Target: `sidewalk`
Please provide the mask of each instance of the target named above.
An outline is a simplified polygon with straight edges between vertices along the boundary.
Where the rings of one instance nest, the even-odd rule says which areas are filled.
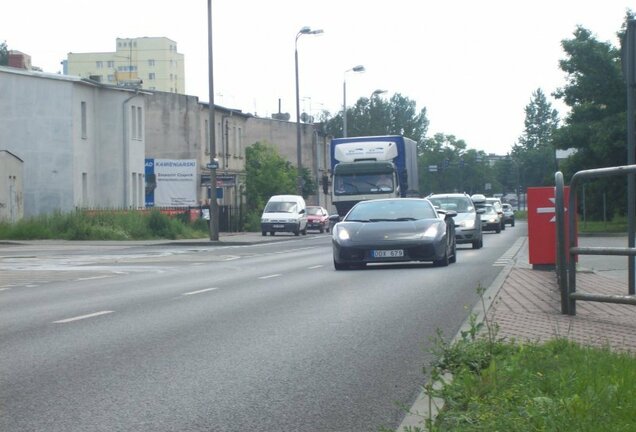
[[[608,347],[613,350],[636,352],[636,306],[585,301],[576,301],[576,316],[561,315],[561,299],[555,271],[533,270],[528,262],[527,239],[516,257],[514,263],[508,270],[499,289],[493,297],[489,299],[491,305],[487,309],[487,318],[498,326],[497,337],[522,341],[541,342],[556,338],[565,338],[587,345],[599,347]],[[616,257],[610,257],[605,261],[595,258],[586,262],[580,257],[577,275],[577,291],[598,294],[628,295],[627,271],[614,270]],[[604,245],[604,239],[595,237],[594,242]],[[584,268],[583,264],[591,264],[596,268]],[[620,277],[607,277],[606,274],[618,275]],[[627,257],[621,257],[626,266]]]

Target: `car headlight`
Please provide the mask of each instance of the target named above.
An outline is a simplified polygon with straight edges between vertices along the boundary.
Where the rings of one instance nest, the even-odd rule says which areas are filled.
[[[437,236],[438,232],[438,226],[436,225],[432,225],[423,233],[423,237],[426,238],[434,238]]]
[[[498,218],[497,217],[493,217],[489,219],[489,222],[493,223],[497,222]]]
[[[271,221],[267,218],[262,218],[261,221],[261,223],[268,223]]]
[[[350,238],[348,231],[345,228],[341,227],[337,227],[333,234],[340,240],[343,241],[349,240]]]
[[[459,225],[461,228],[470,229],[474,228],[475,224],[475,221],[473,220],[464,220],[460,222]]]

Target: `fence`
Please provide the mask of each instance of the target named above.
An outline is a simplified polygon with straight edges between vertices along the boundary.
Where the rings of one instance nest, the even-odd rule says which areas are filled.
[[[633,175],[636,171],[636,165],[623,166],[579,171],[572,178],[570,184],[570,192],[568,206],[569,244],[566,248],[564,188],[563,176],[561,172],[557,172],[555,176],[555,198],[557,233],[557,277],[561,295],[562,314],[576,315],[576,300],[636,305],[634,266],[634,259],[636,252],[633,228],[629,229],[628,247],[622,248],[600,247],[578,247],[577,243],[576,220],[576,191],[580,181],[591,178],[624,175]],[[606,295],[576,292],[576,260],[577,255],[598,255],[627,256],[629,261],[628,270],[629,285],[628,290],[628,295]],[[633,206],[633,197],[628,197],[628,206]],[[634,192],[628,190],[628,195]]]

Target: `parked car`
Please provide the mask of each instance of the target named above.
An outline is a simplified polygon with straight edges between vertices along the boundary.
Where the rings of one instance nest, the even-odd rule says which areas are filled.
[[[482,230],[487,231],[494,231],[497,233],[501,233],[501,224],[499,215],[494,206],[490,204],[484,204],[484,211],[481,215]]]
[[[510,224],[511,228],[515,226],[515,216],[513,208],[511,204],[505,203],[502,206],[504,218],[504,224]]]
[[[321,233],[325,232],[329,232],[330,228],[330,224],[328,211],[324,207],[318,206],[306,206],[307,220],[307,230],[317,230]]]
[[[343,219],[334,226],[332,233],[333,262],[336,270],[342,270],[354,266],[362,267],[374,263],[389,263],[419,261],[432,261],[435,266],[445,266],[456,261],[456,245],[454,216],[458,213],[451,211],[446,211],[444,219],[439,218],[436,210],[429,200],[416,198],[390,198],[363,201],[356,203]]]
[[[483,238],[481,226],[481,221],[479,213],[483,211],[477,209],[469,196],[463,193],[447,193],[443,194],[430,194],[427,198],[438,210],[449,210],[454,211],[458,214],[454,217],[456,232],[457,244],[464,244],[468,243],[472,244],[473,249],[480,249],[483,245]]]

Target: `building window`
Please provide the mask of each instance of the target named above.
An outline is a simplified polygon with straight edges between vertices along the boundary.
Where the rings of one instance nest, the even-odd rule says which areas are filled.
[[[137,137],[137,119],[136,106],[131,106],[131,139],[136,139]]]
[[[83,139],[87,139],[87,105],[85,101],[81,101],[81,138]]]
[[[156,76],[154,72],[150,72],[148,75],[148,79],[151,80],[155,80],[156,78]]]
[[[236,138],[235,137],[237,146],[236,151],[236,155],[239,159],[243,156],[242,151],[242,129],[239,127],[237,131]]]
[[[96,61],[96,68],[99,69],[103,68],[103,61]]]
[[[108,78],[108,82],[114,82],[115,80],[115,75],[111,74],[109,74],[107,80]]]
[[[148,66],[150,67],[154,67],[155,65],[155,60],[153,59],[149,59],[148,62]]]
[[[112,69],[113,68],[115,67],[115,62],[111,60],[109,61],[107,61],[107,67]]]
[[[143,139],[143,135],[142,130],[143,132],[142,113],[142,107],[137,107],[137,137],[140,141],[141,140]]]

